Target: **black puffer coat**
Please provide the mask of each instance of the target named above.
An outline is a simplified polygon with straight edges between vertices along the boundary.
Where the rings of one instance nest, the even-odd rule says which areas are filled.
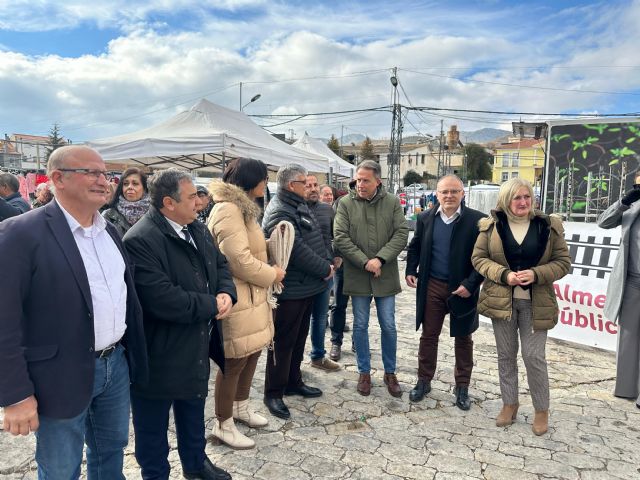
[[[159,211],[152,207],[124,236],[124,244],[134,265],[134,277],[136,288],[143,310],[143,320],[149,360],[149,382],[145,385],[134,383],[131,389],[138,394],[151,398],[186,399],[205,398],[208,392],[209,370],[209,353],[220,368],[224,369],[224,357],[221,326],[215,318],[217,314],[216,297],[217,293],[228,293],[236,303],[236,290],[225,258],[217,248],[210,233],[202,223],[194,221],[188,227],[197,249],[180,237]],[[212,335],[210,352],[209,329]]]
[[[331,257],[335,257],[333,246],[333,223],[335,215],[333,208],[329,205],[318,201],[319,202],[312,203],[308,202],[308,205],[311,212],[315,217],[319,225],[327,249]]]
[[[304,199],[291,191],[278,189],[277,195],[269,202],[264,215],[262,225],[265,236],[269,238],[272,231],[280,221],[289,221],[295,229],[295,238],[284,282],[284,289],[279,299],[284,300],[301,299],[310,297],[322,291],[328,286],[325,279],[331,272],[331,256],[327,250],[320,228],[315,218],[311,213]]]

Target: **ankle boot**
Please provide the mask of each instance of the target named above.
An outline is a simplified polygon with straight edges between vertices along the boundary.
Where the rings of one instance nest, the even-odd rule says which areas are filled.
[[[233,406],[233,418],[241,422],[250,427],[255,428],[263,427],[268,425],[268,419],[256,413],[249,408],[249,400],[243,400],[241,401],[234,401]]]
[[[535,416],[533,421],[532,430],[534,434],[539,436],[542,435],[548,431],[548,409],[543,411],[536,411]]]
[[[221,422],[219,420],[215,420],[212,435],[233,449],[250,449],[255,447],[255,442],[238,431],[235,425],[233,418],[229,418]]]
[[[501,427],[509,426],[516,420],[519,404],[504,404],[500,412],[496,418],[496,426]]]

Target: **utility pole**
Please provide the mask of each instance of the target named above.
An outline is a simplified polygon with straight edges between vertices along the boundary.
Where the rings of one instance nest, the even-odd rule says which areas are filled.
[[[388,159],[387,163],[388,169],[388,182],[387,187],[388,191],[395,194],[400,185],[400,147],[402,139],[402,128],[401,105],[398,103],[399,99],[397,88],[398,83],[397,74],[397,66],[393,70],[393,75],[390,79],[393,89],[393,112],[391,134]]]
[[[441,130],[439,140],[438,164],[437,173],[437,178],[439,178],[443,175],[442,170],[443,172],[443,138],[444,134],[443,127],[443,120],[441,120]]]
[[[339,153],[341,158],[343,158],[343,143],[344,129],[344,125],[341,125],[341,129],[340,144]]]

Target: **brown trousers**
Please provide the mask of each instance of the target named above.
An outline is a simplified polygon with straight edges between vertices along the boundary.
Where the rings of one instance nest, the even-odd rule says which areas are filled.
[[[216,377],[215,392],[214,396],[215,400],[215,413],[218,420],[222,422],[232,417],[233,411],[233,401],[248,400],[251,384],[261,352],[260,350],[248,356],[240,358],[225,358],[225,371],[224,375],[219,369]]]
[[[445,316],[449,311],[446,300],[450,295],[448,284],[449,283],[429,277],[427,287],[427,295],[425,311],[423,319],[418,356],[418,379],[431,381],[435,375],[437,362],[438,343]],[[471,334],[466,336],[455,337],[455,363],[454,378],[457,386],[469,386],[473,365],[473,343]]]

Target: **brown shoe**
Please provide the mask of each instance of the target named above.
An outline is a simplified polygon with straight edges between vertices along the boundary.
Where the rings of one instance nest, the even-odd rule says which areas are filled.
[[[396,375],[393,373],[384,373],[384,383],[387,385],[388,393],[394,397],[402,397],[402,391],[397,379]]]
[[[332,344],[332,346],[329,354],[329,358],[334,361],[339,361],[341,357],[341,345],[336,344]]]
[[[370,395],[371,387],[371,377],[369,373],[360,373],[357,385],[357,390],[361,395],[366,396]]]
[[[535,414],[532,427],[533,434],[540,436],[547,432],[548,428],[548,410],[543,411],[536,411]]]
[[[341,365],[325,357],[324,358],[311,360],[311,366],[320,369],[327,371],[337,371],[341,369]]]
[[[501,427],[509,426],[516,420],[519,404],[504,404],[500,412],[496,418],[496,426]]]

